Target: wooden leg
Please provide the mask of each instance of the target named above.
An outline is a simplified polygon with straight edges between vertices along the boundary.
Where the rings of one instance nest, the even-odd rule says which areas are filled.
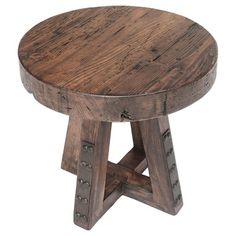
[[[131,125],[131,129],[133,141],[134,147],[141,150],[144,150],[142,137],[140,129],[139,122],[131,122],[130,125]]]
[[[75,118],[72,116],[70,116],[68,125],[66,138],[63,155],[62,161],[61,168],[74,174],[78,173],[77,172],[77,162],[80,151],[79,146],[80,148],[80,140],[81,130],[82,120],[77,119],[79,118]]]
[[[130,125],[131,125],[131,129],[134,147],[128,152],[124,158],[122,158],[118,164],[129,168],[134,170],[139,173],[143,173],[144,171],[147,167],[147,162],[145,156],[142,138],[139,125],[139,122],[131,122]]]
[[[77,175],[77,183],[74,216],[74,223],[86,229],[90,229],[105,212],[123,195],[133,198],[161,210],[171,214],[176,214],[183,204],[174,153],[169,124],[167,115],[156,119],[131,123],[131,127],[134,146],[117,164],[112,163],[108,161],[108,153],[111,127],[111,123],[105,122],[81,120],[77,120],[71,117],[69,122],[62,163],[62,168]],[[150,178],[141,174],[148,166]]]
[[[76,195],[74,215],[74,223],[86,229],[90,229],[96,222],[100,217],[103,211],[103,204],[105,188],[106,174],[108,157],[108,153],[110,137],[111,123],[106,122],[90,121],[82,121],[80,136],[80,144],[78,147],[79,150],[77,170],[77,182]]]
[[[173,146],[171,138],[171,134],[167,115],[156,119],[144,121],[139,122],[145,151],[148,164],[149,171],[153,194],[153,198],[154,202],[158,203],[165,211],[171,214],[176,214],[179,210],[183,204],[176,164],[174,154]]]

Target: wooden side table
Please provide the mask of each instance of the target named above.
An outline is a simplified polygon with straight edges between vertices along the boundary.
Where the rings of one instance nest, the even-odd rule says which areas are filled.
[[[74,223],[86,229],[90,229],[98,220],[115,202],[122,195],[130,197],[166,212],[174,215],[179,211],[183,203],[168,119],[168,115],[189,105],[196,101],[206,94],[213,85],[216,75],[217,47],[215,40],[202,26],[182,16],[154,9],[122,6],[112,6],[77,10],[61,14],[48,19],[40,23],[27,32],[20,42],[19,51],[21,78],[26,89],[42,104],[52,109],[70,116],[62,163],[62,168],[77,175],[77,181],[74,216]],[[108,154],[110,134],[112,122],[130,122],[132,131],[134,147],[116,164],[108,162]],[[141,174],[148,167],[150,178]]]

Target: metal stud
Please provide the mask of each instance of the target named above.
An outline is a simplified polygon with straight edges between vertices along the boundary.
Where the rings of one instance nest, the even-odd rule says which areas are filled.
[[[88,199],[86,198],[84,198],[83,201],[86,205],[88,203]]]
[[[88,151],[88,145],[83,145],[82,147],[83,151]]]
[[[80,179],[77,181],[81,184],[86,185],[84,186],[90,187],[90,183],[89,182],[82,179]]]
[[[89,152],[93,152],[93,147],[92,146],[88,146],[88,150]]]
[[[180,193],[175,200],[175,204],[177,205],[177,203],[181,200],[182,196]]]
[[[88,152],[86,151],[93,152],[93,147],[90,145],[85,144],[83,145],[82,146],[83,151]]]
[[[77,195],[77,200],[78,200],[83,203],[86,204],[88,203],[88,199],[87,198],[83,198],[79,195]]]
[[[87,216],[85,215],[80,214],[82,213],[77,212],[76,211],[75,216],[84,220],[85,221],[87,221]]]
[[[173,148],[169,148],[171,149],[167,152],[167,157],[168,157],[173,154]]]
[[[170,168],[169,172],[170,171],[171,174],[176,168],[176,164],[174,163]]]
[[[92,165],[88,164],[87,167],[88,169],[92,169]]]
[[[175,188],[179,183],[179,181],[177,179],[174,184],[173,183],[172,188]]]
[[[82,215],[78,212],[76,212],[75,215],[77,217],[81,217]]]
[[[87,163],[83,161],[80,163],[80,166],[85,167],[87,166]]]
[[[90,170],[91,168],[92,170],[92,165],[87,163],[88,162],[82,161],[80,164],[81,167],[85,167]]]
[[[168,131],[167,129],[163,135],[164,140],[168,140],[166,139],[170,138],[171,134],[170,135],[170,130],[168,128]]]

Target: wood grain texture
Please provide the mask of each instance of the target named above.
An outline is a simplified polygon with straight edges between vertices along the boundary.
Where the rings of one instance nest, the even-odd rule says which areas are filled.
[[[140,121],[140,128],[143,140],[144,147],[146,155],[148,166],[152,187],[153,193],[153,201],[159,205],[163,207],[164,211],[172,214],[176,214],[182,206],[183,203],[177,169],[175,160],[174,153],[169,124],[167,115],[156,119],[145,121]]]
[[[70,116],[69,119],[66,137],[64,148],[63,157],[62,159],[61,168],[72,173],[77,173],[77,166],[78,160],[80,153],[81,141],[81,137],[82,122],[84,122],[80,119],[76,119],[72,116]]]
[[[37,101],[50,108],[70,116],[62,163],[62,168],[77,175],[77,182],[74,215],[74,223],[86,229],[90,229],[109,208],[123,195],[130,197],[171,214],[176,214],[183,205],[181,192],[170,129],[167,115],[191,104],[199,99],[209,91],[215,81],[217,58],[217,45],[213,37],[202,26],[191,20],[173,13],[148,8],[120,6],[81,9],[61,14],[50,18],[40,23],[27,32],[20,42],[18,52],[20,64],[21,79],[28,92],[32,93]],[[108,156],[111,126],[112,121],[130,121],[134,147],[116,164],[108,162]],[[150,177],[141,174],[148,167]]]
[[[111,123],[107,122],[91,121],[83,121],[81,128],[79,148],[80,150],[78,157],[77,164],[77,182],[76,195],[74,215],[74,223],[86,229],[90,229],[96,222],[100,216],[103,211],[103,204],[105,189],[106,172],[107,168],[108,154],[110,137]]]
[[[115,202],[123,195],[137,200],[170,214],[174,215],[179,211],[183,204],[180,186],[169,125],[168,116],[162,116],[156,119],[131,123],[131,128],[134,146],[117,164],[107,161],[111,123],[105,122],[82,120],[78,120],[74,117],[70,117],[68,128],[62,164],[62,168],[78,176],[77,185],[75,207],[75,223],[80,226],[86,229],[90,229]],[[148,167],[150,177],[141,174]]]
[[[85,119],[109,121],[135,121],[153,118],[176,111],[191,104],[206,94],[213,84],[216,76],[217,46],[213,37],[200,25],[182,16],[154,9],[123,6],[82,9],[57,15],[40,23],[27,32],[20,42],[19,49],[19,56],[22,82],[28,91],[32,93],[39,102],[55,110],[69,115],[73,114]]]

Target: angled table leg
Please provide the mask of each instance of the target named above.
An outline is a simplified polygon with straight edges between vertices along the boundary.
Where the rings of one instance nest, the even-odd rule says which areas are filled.
[[[62,161],[61,166],[61,168],[65,170],[74,174],[78,173],[77,172],[77,162],[80,151],[79,146],[80,148],[80,140],[81,130],[82,120],[81,120],[76,117],[70,116],[67,131]]]
[[[144,150],[142,137],[140,129],[139,122],[131,122],[130,125],[131,125],[131,129],[133,141],[134,147],[138,149]]]
[[[80,120],[70,117],[65,145],[62,164],[62,168],[77,175],[77,183],[74,216],[74,223],[86,229],[90,229],[98,220],[114,203],[122,194],[135,199],[161,210],[171,214],[176,214],[182,206],[182,198],[175,159],[169,124],[167,115],[156,119],[135,122],[131,122],[131,128],[133,139],[134,147],[116,164],[108,162],[108,153],[111,127],[111,123],[107,122]],[[141,174],[148,166],[150,178]]]
[[[156,119],[148,120],[139,122],[143,143],[148,164],[149,173],[152,187],[153,197],[153,201],[159,204],[163,209],[165,211],[171,214],[176,214],[183,205],[182,198],[175,159],[168,118],[167,116],[163,116]]]
[[[75,200],[74,219],[74,223],[86,229],[90,229],[103,214],[103,205],[104,197],[107,166],[110,137],[111,123],[107,122],[92,121],[86,120],[80,120],[70,116],[68,127],[62,162],[62,169],[66,170],[77,175],[77,183]]]
[[[143,173],[144,171],[147,167],[147,162],[145,156],[144,150],[141,133],[140,132],[139,122],[131,122],[130,125],[131,125],[131,129],[133,141],[133,145],[134,145],[130,152],[123,158],[120,160],[119,165],[121,165],[129,168],[134,170],[139,173]]]
[[[80,145],[78,145],[79,150],[77,170],[77,183],[75,204],[74,217],[74,223],[86,229],[90,229],[96,222],[100,217],[103,211],[103,204],[105,188],[106,174],[107,169],[108,153],[110,137],[111,123],[107,122],[91,121],[82,121],[80,136]]]

